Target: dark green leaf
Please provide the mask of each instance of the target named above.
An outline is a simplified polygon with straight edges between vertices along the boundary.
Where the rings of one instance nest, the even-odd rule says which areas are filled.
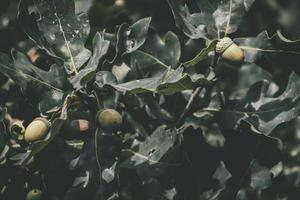
[[[180,164],[174,162],[172,154],[172,152],[176,151],[175,145],[177,140],[177,136],[180,132],[177,130],[172,130],[168,129],[164,126],[160,126],[143,142],[133,146],[129,149],[124,149],[123,153],[126,158],[127,159],[120,163],[120,167],[125,168],[136,168],[140,171],[137,172],[143,177],[147,176],[151,176],[156,177],[162,174],[165,168],[169,166],[177,166]],[[150,171],[147,174],[146,171],[148,170]]]
[[[184,63],[185,68],[186,67],[190,67],[195,65],[201,61],[207,58],[209,53],[215,50],[215,47],[218,41],[217,40],[213,40],[209,45],[207,48],[203,48],[193,59]]]
[[[208,39],[213,39],[217,38],[217,34],[214,21],[211,14],[204,9],[203,9],[201,13],[197,13],[191,14],[189,9],[185,3],[181,0],[168,0],[169,6],[171,7],[175,20],[176,26],[182,30],[187,36],[193,39],[197,39],[201,38]]]
[[[71,78],[71,82],[76,90],[78,90],[85,86],[90,80],[94,77],[98,67],[98,65],[102,57],[106,54],[109,47],[109,41],[104,39],[101,34],[98,32],[94,35],[93,42],[93,54],[90,59],[88,63],[84,68],[80,70],[78,74]]]
[[[95,88],[101,90],[102,88],[103,90],[105,85],[113,85],[117,84],[117,80],[116,78],[111,72],[107,71],[99,71],[96,75],[96,79],[94,83]]]
[[[224,162],[221,161],[219,165],[213,175],[213,179],[218,181],[218,183],[217,187],[203,193],[200,197],[201,200],[212,199],[217,199],[221,192],[225,189],[226,185],[226,183],[232,176],[228,170],[226,168]]]
[[[138,21],[131,26],[130,26],[126,23],[124,23],[120,25],[116,34],[106,34],[106,39],[110,40],[111,44],[115,46],[115,53],[114,58],[109,63],[113,63],[122,57],[123,55],[131,53],[135,51],[143,45],[146,40],[149,27],[151,20],[150,16],[149,18],[144,18]]]
[[[209,81],[204,75],[200,75],[196,78],[192,77],[185,73],[183,73],[183,67],[179,67],[175,70],[170,68],[162,73],[151,78],[147,78],[128,82],[120,84],[112,85],[115,89],[121,92],[127,92],[129,91],[136,94],[148,92],[152,92],[161,94],[166,95],[170,95],[183,90],[193,89],[193,88],[209,84],[210,79]]]
[[[244,16],[250,8],[254,2],[256,0],[222,0],[224,1],[219,1],[218,8],[214,11],[213,15],[218,32],[224,32],[225,34],[229,34],[237,31],[239,26],[239,25],[243,19]]]
[[[300,112],[300,90],[299,92],[300,84],[300,78],[294,73],[290,75],[289,82],[286,89],[280,96],[276,97],[271,97],[265,96],[269,85],[266,81],[264,82],[259,82],[253,85],[249,90],[246,96],[243,98],[232,101],[228,101],[225,105],[223,109],[203,109],[205,110],[215,112],[220,120],[220,122],[224,128],[232,129],[237,128],[238,124],[241,120],[245,120],[254,126],[257,130],[261,131],[264,135],[269,135],[274,128],[280,124],[291,120],[299,116]]]
[[[253,63],[246,63],[239,69],[238,78],[238,82],[236,85],[233,96],[245,96],[247,92],[247,91],[254,83],[265,80],[270,81],[272,80],[272,75],[255,64]],[[275,83],[271,83],[270,87],[273,86],[275,90],[275,93],[277,88]]]
[[[265,189],[269,187],[271,185],[272,181],[272,175],[270,171],[267,167],[262,166],[257,160],[253,160],[251,164],[250,186],[254,189]]]
[[[29,4],[27,0],[21,0],[20,7],[19,18],[21,21],[26,20],[30,20],[30,15],[34,14],[36,26],[38,30],[34,30],[34,26],[29,26],[27,21],[24,22],[25,30],[29,37],[35,41],[40,47],[48,51],[52,56],[60,58],[64,61],[67,72],[72,73],[77,73],[79,68],[89,59],[91,52],[84,46],[90,31],[89,20],[87,14],[82,14],[76,15],[74,1],[66,0],[34,0],[32,4]]]
[[[244,51],[245,59],[243,59],[247,62],[253,63],[262,58],[263,55],[270,50],[270,51],[274,50],[274,48],[271,43],[271,39],[268,35],[267,32],[262,32],[255,37],[237,38],[234,40]]]
[[[125,42],[126,49],[123,53],[123,55],[126,54],[131,53],[135,51],[143,45],[146,40],[149,27],[151,20],[151,19],[149,16],[148,18],[144,18],[136,22],[131,26],[129,28],[125,33],[127,36],[127,38]]]
[[[206,12],[212,14],[217,8],[219,1],[215,0],[196,0],[196,3],[198,7],[202,12]]]
[[[137,78],[141,76],[144,77],[149,77],[149,75],[158,74],[165,70],[169,67],[176,67],[179,61],[181,53],[181,49],[179,40],[177,36],[173,32],[169,32],[164,36],[163,40],[155,33],[152,31],[143,46],[134,52],[130,56],[130,65],[131,70],[128,76],[133,78]]]
[[[161,126],[156,129],[152,134],[152,135],[147,138],[145,142],[140,143],[136,146],[134,146],[130,149],[124,149],[124,153],[129,153],[130,157],[126,160],[121,163],[120,162],[120,167],[131,168],[138,166],[144,163],[151,165],[159,164],[159,163],[161,159],[174,145],[177,139],[177,131],[175,130],[169,130],[165,128],[167,127]]]
[[[66,75],[62,67],[55,65],[55,64],[51,66],[50,71],[45,71],[38,68],[31,64],[27,57],[23,54],[12,49],[12,61],[6,54],[0,53],[0,71],[8,77],[14,80],[15,83],[21,88],[25,95],[27,97],[33,102],[37,103],[39,108],[40,112],[45,113],[59,109],[62,104],[65,92],[66,82]]]

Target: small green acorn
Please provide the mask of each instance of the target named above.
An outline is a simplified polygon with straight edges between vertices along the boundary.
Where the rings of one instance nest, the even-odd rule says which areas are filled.
[[[26,200],[41,200],[42,194],[43,194],[41,190],[37,189],[33,189],[29,191],[26,196]]]
[[[243,62],[244,58],[244,54],[240,47],[235,44],[229,37],[225,37],[218,41],[218,42],[216,46],[216,53],[219,55],[225,60],[235,63],[239,63]]]
[[[37,118],[35,118],[27,127],[25,131],[24,136],[25,141],[29,142],[33,142],[37,140],[39,140],[45,137],[48,132],[50,126],[50,122],[47,119],[39,117]]]
[[[113,109],[105,109],[97,112],[97,120],[101,128],[105,129],[103,130],[114,131],[119,129],[122,124],[123,119],[120,113]]]

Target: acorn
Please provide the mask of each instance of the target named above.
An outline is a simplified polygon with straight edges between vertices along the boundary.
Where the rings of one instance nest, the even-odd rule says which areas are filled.
[[[48,120],[44,118],[38,117],[39,118],[35,118],[27,127],[25,131],[24,137],[27,142],[33,142],[37,140],[39,140],[45,137],[48,132],[50,126],[50,122]]]
[[[122,117],[120,113],[113,109],[105,109],[97,112],[97,120],[101,128],[105,129],[103,130],[113,131],[119,129],[122,124]]]
[[[37,189],[33,189],[29,191],[26,196],[26,200],[41,200],[42,194],[43,194],[41,190]]]
[[[225,37],[218,41],[218,42],[216,45],[216,53],[221,56],[224,60],[235,63],[239,63],[243,62],[244,58],[244,54],[240,47],[239,47],[230,39],[231,38]]]

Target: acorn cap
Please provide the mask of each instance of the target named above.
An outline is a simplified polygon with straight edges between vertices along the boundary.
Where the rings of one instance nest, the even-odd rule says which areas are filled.
[[[234,43],[232,39],[228,37],[225,37],[220,40],[219,41],[216,45],[216,53],[221,55],[226,49]]]

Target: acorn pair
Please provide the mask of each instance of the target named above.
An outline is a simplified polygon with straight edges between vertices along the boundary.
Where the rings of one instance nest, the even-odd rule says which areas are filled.
[[[29,142],[33,142],[44,138],[48,132],[49,129],[51,124],[47,119],[40,117],[38,117],[33,120],[27,127],[25,131],[24,136],[25,141]],[[122,124],[122,117],[119,112],[113,109],[104,109],[97,112],[97,121],[102,129],[104,130],[111,131],[117,130]],[[74,120],[70,122],[69,126],[72,127],[69,129],[73,131],[77,130],[81,131],[85,131],[89,129],[89,122],[86,120]]]

